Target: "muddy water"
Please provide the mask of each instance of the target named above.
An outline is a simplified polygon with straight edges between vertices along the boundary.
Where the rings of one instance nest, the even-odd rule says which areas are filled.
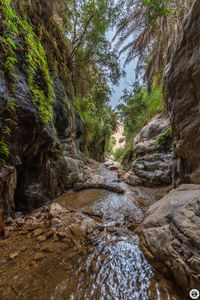
[[[140,248],[138,236],[134,233],[134,229],[141,221],[144,216],[144,200],[152,202],[151,196],[141,189],[132,189],[123,182],[119,184],[127,191],[123,196],[101,190],[87,190],[77,193],[69,192],[54,201],[67,209],[61,222],[62,234],[58,235],[55,229],[59,218],[55,217],[49,221],[48,215],[40,211],[30,217],[39,220],[40,225],[39,229],[44,232],[39,236],[44,238],[38,238],[36,231],[32,231],[26,224],[9,238],[0,242],[0,300],[12,300],[16,299],[25,300],[109,300],[141,300],[150,299],[154,300],[183,299],[177,292],[173,284],[155,272],[144,256]],[[109,183],[117,181],[116,174],[101,167],[97,170]]]

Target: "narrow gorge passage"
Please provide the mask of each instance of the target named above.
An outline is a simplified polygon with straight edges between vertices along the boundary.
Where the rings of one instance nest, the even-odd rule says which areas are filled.
[[[177,300],[200,299],[200,46],[200,0],[0,0],[0,300]]]
[[[50,207],[46,206],[34,212],[26,217],[24,225],[9,238],[0,242],[0,263],[2,267],[0,273],[0,292],[2,300],[19,299],[69,300],[115,299],[146,300],[144,299],[167,300],[184,299],[173,284],[155,271],[145,258],[139,246],[139,237],[133,232],[144,216],[144,202],[151,203],[155,200],[148,190],[141,188],[132,188],[122,181],[118,183],[117,173],[106,169],[103,165],[95,164],[92,174],[93,177],[98,176],[110,184],[116,183],[126,190],[125,194],[121,195],[103,190],[86,190],[79,192],[70,191],[56,199]]]

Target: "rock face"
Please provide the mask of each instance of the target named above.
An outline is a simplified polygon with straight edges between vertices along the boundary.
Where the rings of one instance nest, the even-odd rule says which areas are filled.
[[[175,53],[166,69],[165,79],[166,93],[166,99],[168,103],[168,107],[170,112],[171,122],[175,137],[175,141],[176,153],[179,158],[178,171],[178,176],[181,182],[196,183],[200,183],[200,112],[199,108],[200,88],[199,82],[200,80],[200,36],[199,32],[200,26],[200,5],[199,1],[195,1],[191,10],[184,23],[181,36],[179,38]]]
[[[1,63],[0,66],[0,163],[2,167],[0,167],[0,213],[9,214],[14,210],[29,211],[52,199],[62,192],[71,187],[77,181],[83,181],[82,164],[82,156],[81,152],[84,148],[85,140],[85,132],[82,120],[75,110],[73,103],[72,91],[73,87],[71,78],[68,74],[68,80],[56,72],[52,69],[50,73],[54,97],[51,107],[52,115],[50,121],[46,122],[41,118],[41,113],[40,109],[33,100],[29,82],[28,75],[25,68],[20,65],[23,59],[23,64],[27,63],[24,58],[20,37],[16,37],[19,50],[17,54],[16,63],[13,70],[16,74],[17,78],[14,89],[11,88],[11,81]],[[53,47],[47,50],[47,37],[43,46],[48,55],[46,55],[47,65],[51,63],[47,58],[54,56]],[[45,16],[38,13],[37,18],[34,18],[33,10],[30,21],[44,23],[46,22]],[[44,89],[41,93],[45,94],[45,86],[42,81],[38,89]],[[56,32],[58,25],[56,22],[53,26]],[[37,24],[33,24],[33,30],[37,30]],[[58,42],[62,45],[61,37]],[[63,68],[66,67],[63,63]]]
[[[172,191],[161,200],[151,206],[144,221],[139,227],[137,231],[141,234],[141,244],[146,255],[152,262],[157,269],[169,276],[169,274],[174,278],[179,286],[188,296],[190,289],[199,287],[200,281],[200,243],[199,239],[200,233],[200,185],[184,184],[177,189]]]
[[[162,150],[162,145],[157,143],[156,139],[159,135],[163,133],[170,127],[170,123],[169,118],[168,116],[163,116],[162,114],[158,114],[145,126],[143,128],[139,134],[135,137],[134,142],[134,148],[137,153],[138,154],[142,155],[143,154],[151,153],[153,151],[158,150]]]
[[[136,137],[133,145],[136,155],[136,160],[132,163],[131,168],[124,178],[127,183],[134,185],[156,186],[163,185],[169,185],[172,181],[172,174],[173,156],[171,152],[172,137],[170,135],[170,127],[169,118],[164,116],[160,114],[153,118],[141,131]]]

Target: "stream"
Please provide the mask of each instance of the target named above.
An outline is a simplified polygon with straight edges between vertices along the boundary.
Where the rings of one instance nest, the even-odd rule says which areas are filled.
[[[27,217],[25,223],[8,238],[0,242],[0,300],[24,299],[51,300],[142,300],[148,299],[165,300],[183,299],[171,282],[155,271],[145,258],[140,248],[139,238],[133,231],[144,217],[145,208],[139,203],[144,203],[145,199],[151,203],[153,199],[144,189],[130,187],[123,182],[118,182],[126,191],[125,195],[120,195],[103,190],[86,190],[78,192],[69,191],[54,201],[52,211],[48,212],[48,207],[44,207]],[[100,165],[96,171],[99,175],[104,177],[107,183],[117,182],[117,174]],[[57,212],[62,206],[63,212]]]

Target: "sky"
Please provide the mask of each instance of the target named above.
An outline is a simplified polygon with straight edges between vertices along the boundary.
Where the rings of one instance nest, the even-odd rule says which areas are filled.
[[[123,92],[124,89],[129,87],[135,80],[135,76],[136,60],[134,60],[128,64],[124,69],[126,73],[126,75],[123,79],[122,77],[121,79],[118,86],[111,86],[113,91],[112,94],[110,101],[111,106],[114,108],[120,103],[120,97],[122,96]],[[112,41],[112,39],[114,35],[114,30],[109,30],[106,35],[109,41]],[[123,67],[125,59],[125,55],[126,54],[120,56],[120,58],[121,66]]]

